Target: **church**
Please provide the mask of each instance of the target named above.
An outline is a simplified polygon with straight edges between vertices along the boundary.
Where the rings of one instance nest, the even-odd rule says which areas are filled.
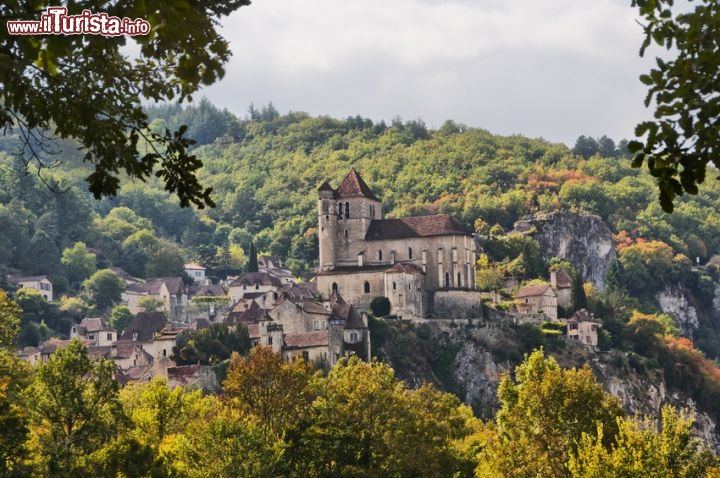
[[[440,291],[444,301],[450,292],[473,291],[475,287],[475,249],[473,235],[449,215],[437,215],[383,219],[381,201],[371,190],[355,169],[352,169],[335,190],[326,180],[318,189],[319,270],[317,276],[318,292],[327,298],[334,292],[340,293],[346,301],[360,310],[368,310],[373,297],[384,296],[389,299],[391,306],[390,314],[404,319],[419,320],[430,318],[436,313],[436,300]]]

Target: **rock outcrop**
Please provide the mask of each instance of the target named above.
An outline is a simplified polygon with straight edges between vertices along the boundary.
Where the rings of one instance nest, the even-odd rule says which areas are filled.
[[[540,243],[543,259],[547,260],[553,257],[557,257],[571,262],[581,274],[584,282],[592,282],[600,291],[604,290],[606,273],[611,264],[617,260],[611,231],[599,216],[587,215],[565,212],[555,212],[547,214],[535,216],[516,223],[516,230],[536,230],[533,237]]]

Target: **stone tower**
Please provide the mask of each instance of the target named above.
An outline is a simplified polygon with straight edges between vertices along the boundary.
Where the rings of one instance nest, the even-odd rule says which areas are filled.
[[[337,189],[333,189],[326,180],[319,188],[318,212],[320,271],[333,270],[337,265],[351,265],[344,263],[353,260],[352,256],[357,253],[350,246],[364,240],[371,221],[382,218],[381,202],[353,168],[343,180]]]

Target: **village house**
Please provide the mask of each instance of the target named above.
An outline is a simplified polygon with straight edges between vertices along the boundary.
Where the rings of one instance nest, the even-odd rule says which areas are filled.
[[[267,273],[278,279],[284,284],[292,284],[295,280],[293,273],[288,269],[282,267],[282,261],[276,257],[263,255],[258,258],[258,268],[259,272]]]
[[[440,291],[475,291],[475,242],[472,234],[448,215],[438,215],[382,219],[382,203],[353,168],[335,190],[326,180],[318,189],[319,270],[317,275],[318,291],[325,298],[334,292],[340,292],[350,304],[362,311],[367,311],[372,298],[379,296],[388,297],[396,314],[404,318],[420,320],[432,316]],[[480,300],[478,294],[468,294],[466,298],[469,302]]]
[[[18,289],[25,288],[37,290],[45,300],[50,302],[54,300],[53,293],[53,285],[50,279],[45,275],[38,276],[8,276],[7,279],[9,283]]]
[[[206,268],[196,263],[188,263],[184,265],[184,270],[187,275],[192,278],[196,285],[207,285],[210,283],[206,278]]]
[[[550,284],[541,284],[525,286],[520,289],[515,296],[515,305],[518,314],[524,315],[539,314],[543,314],[552,320],[556,320],[558,316],[557,311],[558,302],[556,293]]]
[[[141,300],[148,297],[158,300],[162,303],[160,310],[167,312],[172,317],[182,317],[182,313],[184,309],[188,304],[188,296],[187,289],[181,277],[177,276],[173,277],[157,278],[148,279],[145,283],[129,284],[126,289],[121,295],[121,299],[124,305],[128,307],[132,314],[136,314],[145,310],[140,304]]]
[[[567,321],[567,337],[571,339],[579,341],[585,345],[594,349],[598,344],[598,333],[601,326],[600,321],[594,318],[593,314],[584,309],[580,309]]]
[[[113,344],[117,339],[117,332],[102,318],[84,318],[81,323],[72,325],[70,333],[70,338],[80,337],[83,340],[98,346],[108,346]]]
[[[262,295],[269,299],[272,304],[279,299],[280,294],[283,290],[283,284],[281,280],[266,272],[254,272],[242,274],[232,279],[228,285],[228,293],[233,305],[242,299],[250,298],[254,300]],[[270,293],[270,295],[265,294]]]

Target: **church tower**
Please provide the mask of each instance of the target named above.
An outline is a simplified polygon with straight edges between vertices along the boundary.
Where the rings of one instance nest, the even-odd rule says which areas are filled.
[[[333,189],[326,180],[318,189],[319,197],[318,206],[320,271],[332,270],[339,265],[350,265],[357,262],[357,252],[350,246],[365,240],[365,236],[372,220],[382,219],[382,205],[380,201],[373,193],[353,167],[337,188]]]

